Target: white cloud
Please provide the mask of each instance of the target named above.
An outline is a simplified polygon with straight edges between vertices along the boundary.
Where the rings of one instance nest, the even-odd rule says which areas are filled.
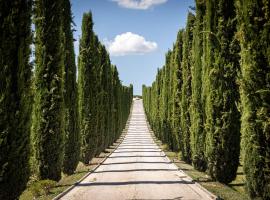
[[[135,9],[146,10],[156,5],[162,4],[167,2],[169,0],[113,0],[111,1],[117,2],[119,6],[131,9]]]
[[[107,48],[110,53],[110,55],[115,56],[134,55],[143,54],[151,52],[157,49],[157,43],[149,41],[148,41],[143,37],[139,35],[129,32],[127,32],[116,36],[113,41],[111,41],[105,40],[105,44]]]

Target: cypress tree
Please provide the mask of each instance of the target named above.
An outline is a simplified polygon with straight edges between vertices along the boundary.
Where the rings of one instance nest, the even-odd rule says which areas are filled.
[[[153,97],[153,100],[151,104],[152,108],[151,107],[152,111],[152,120],[151,125],[153,130],[156,132],[157,130],[158,114],[159,114],[158,109],[158,99],[159,101],[158,96],[159,95],[158,92],[159,89],[158,86],[157,76],[156,79],[153,83],[152,86],[152,92],[151,96]]]
[[[166,63],[162,69],[158,69],[156,80],[153,82],[151,87],[143,86],[143,92],[144,106],[148,120],[157,137],[165,143],[167,143],[172,150],[178,150],[179,146],[180,137],[179,136],[181,130],[180,127],[180,111],[182,82],[182,68],[181,63],[182,59],[183,37],[183,32],[181,29],[178,34],[177,40],[174,46],[173,51],[169,51],[166,55]]]
[[[169,86],[170,66],[169,66],[170,64],[171,50],[169,50],[166,55],[166,63],[163,70],[163,77],[162,96],[162,110],[161,115],[162,121],[161,119],[162,134],[163,136],[162,141],[166,143],[169,143],[169,124],[168,119],[169,119],[168,115],[169,101]]]
[[[101,75],[102,95],[102,102],[101,102],[103,107],[101,111],[102,111],[102,122],[104,129],[103,131],[104,135],[104,143],[103,148],[107,148],[110,142],[110,137],[109,135],[111,130],[110,129],[110,118],[108,117],[112,116],[108,113],[110,113],[109,105],[110,107],[109,89],[110,86],[109,83],[110,74],[109,76],[110,64],[110,59],[105,47],[102,45],[100,45],[101,57]]]
[[[117,81],[118,85],[118,88],[117,86],[118,92],[118,120],[119,118],[118,125],[117,138],[119,137],[122,130],[122,126],[123,126],[122,122],[123,116],[123,112],[122,101],[123,87],[119,78],[119,76]],[[118,74],[119,74],[118,70],[117,73]]]
[[[72,18],[70,0],[63,0],[62,13],[63,42],[64,50],[64,67],[65,71],[64,78],[64,101],[65,107],[64,111],[65,117],[65,147],[63,165],[63,172],[67,174],[72,174],[75,170],[79,161],[80,147],[80,142],[78,126],[78,120],[77,97],[76,74],[76,69],[74,48],[73,33],[71,28]]]
[[[120,104],[119,101],[119,83],[118,72],[116,66],[112,66],[112,72],[113,90],[114,108],[113,107],[114,117],[114,129],[113,134],[114,132],[113,140],[115,140],[117,139],[120,128],[119,126],[120,122],[120,118],[119,114],[120,110],[119,105]]]
[[[108,99],[109,99],[108,103],[109,105],[108,118],[109,128],[108,126],[109,139],[108,144],[111,145],[113,144],[114,140],[114,129],[115,131],[114,124],[115,120],[114,115],[114,102],[113,89],[112,66],[109,60],[108,61]]]
[[[172,133],[174,136],[174,145],[173,149],[174,151],[178,151],[180,147],[180,137],[181,133],[180,122],[181,114],[180,110],[181,106],[180,104],[181,102],[181,98],[182,78],[182,67],[181,62],[182,64],[183,50],[183,37],[184,31],[180,30],[178,33],[176,42],[174,48],[173,64],[175,69],[174,73],[173,74],[173,80],[172,84],[173,90],[173,99],[172,122],[172,126],[173,128]]]
[[[116,69],[115,72],[116,72],[115,75],[117,75],[115,81],[116,79],[116,86],[117,94],[116,96],[118,104],[117,107],[117,117],[118,115],[117,120],[118,118],[117,122],[117,126],[116,139],[120,136],[120,133],[122,129],[122,116],[123,112],[122,107],[122,95],[121,97],[122,91],[122,87],[119,77],[119,73],[117,69],[117,67],[114,68]]]
[[[181,137],[182,139],[181,143],[182,159],[189,163],[191,162],[191,157],[190,136],[190,128],[191,124],[190,117],[190,111],[189,113],[191,98],[191,69],[192,63],[191,54],[193,35],[193,31],[195,16],[189,12],[188,16],[186,29],[184,35],[183,51],[182,70],[182,81],[183,81],[182,85],[181,96]]]
[[[163,135],[161,131],[162,127],[162,122],[161,124],[162,118],[162,109],[161,111],[162,105],[162,95],[163,91],[162,93],[163,87],[163,69],[159,69],[158,72],[157,78],[158,86],[158,100],[157,105],[159,109],[158,111],[157,134],[159,135],[157,135],[160,140],[162,139]]]
[[[164,78],[163,80],[164,68],[160,68],[158,71],[157,80],[159,86],[159,90],[158,93],[159,91],[158,99],[159,97],[158,104],[159,111],[158,114],[158,120],[159,118],[158,125],[158,131],[157,129],[158,138],[162,141],[164,141],[164,136],[162,135],[164,135],[162,130],[163,109],[163,88],[164,90],[163,86]]]
[[[175,104],[174,97],[175,97],[174,92],[175,91],[174,84],[175,80],[174,80],[176,72],[175,65],[174,66],[175,52],[175,45],[173,45],[173,48],[172,53],[170,57],[170,71],[169,92],[169,107],[168,111],[169,121],[169,145],[170,149],[174,151],[176,148],[176,139],[173,128],[174,128],[173,124],[174,120],[173,116],[174,112],[174,108]]]
[[[129,99],[130,97],[130,90],[132,86],[131,85],[129,86],[122,86],[122,105],[121,103],[122,107],[122,125],[121,129],[124,129],[126,123],[127,117],[128,119],[130,101]]]
[[[208,172],[214,179],[224,183],[230,183],[236,176],[237,169],[239,164],[240,142],[240,115],[237,109],[237,104],[239,97],[238,87],[236,83],[236,79],[239,68],[239,58],[238,54],[239,50],[239,46],[234,38],[236,30],[235,12],[234,3],[233,1],[220,0],[219,2],[212,1],[208,1],[207,8],[209,5],[208,11],[211,34],[208,36],[212,39],[210,44],[211,46],[209,54],[213,59],[209,66],[209,92],[206,103],[206,122],[205,126],[207,131],[206,136],[206,154],[208,165]]]
[[[202,94],[202,65],[203,47],[202,49],[203,43],[204,17],[205,17],[205,2],[197,0],[196,3],[196,17],[194,30],[193,34],[194,34],[193,40],[192,53],[193,66],[191,68],[191,80],[192,94],[190,110],[190,115],[191,125],[190,129],[191,141],[191,145],[192,163],[195,169],[202,171],[206,170],[207,165],[204,152],[205,138],[205,134],[203,126],[204,124],[204,114]]]
[[[83,163],[88,164],[91,159],[93,158],[96,153],[97,148],[96,133],[96,103],[95,98],[96,78],[95,67],[96,63],[95,56],[94,36],[93,27],[92,15],[90,12],[83,15],[82,26],[82,36],[80,40],[79,66],[78,77],[79,106],[80,133],[81,137],[81,159]]]
[[[173,96],[174,98],[173,89],[173,84],[174,80],[173,80],[175,72],[174,63],[174,54],[175,54],[173,50],[172,50],[168,61],[169,73],[169,82],[167,92],[168,90],[168,121],[167,119],[168,127],[168,142],[169,148],[173,150],[175,145],[174,139],[175,140],[172,130],[173,126],[172,122],[173,120],[172,115],[173,117],[173,107],[174,103]],[[151,91],[154,91],[154,86],[153,88],[152,86],[153,90]]]
[[[160,103],[161,87],[160,82],[160,69],[158,69],[156,79],[155,97],[156,99],[155,104],[153,105],[155,109],[155,115],[154,124],[153,128],[154,132],[159,139],[160,139],[160,133],[159,135],[160,129],[160,111],[159,107]]]
[[[246,181],[247,189],[252,199],[261,199],[266,200],[270,199],[270,135],[269,137],[270,129],[270,58],[270,48],[269,44],[270,38],[270,8],[269,1],[261,0],[257,1],[247,0],[237,0],[237,17],[239,25],[238,30],[238,36],[241,46],[241,80],[240,89],[242,108],[241,126],[242,138],[242,147],[244,166],[244,172],[246,176]]]
[[[12,1],[0,1],[0,25],[1,29],[0,34],[0,96],[0,182],[0,199],[10,200],[17,199],[26,186],[29,175],[29,167],[30,135],[30,127],[31,105],[32,100],[31,95],[31,73],[32,67],[29,61],[31,51],[30,46],[32,40],[31,35],[31,10],[32,2],[29,0],[16,0]]]
[[[61,25],[62,8],[62,4],[60,1],[48,0],[35,0],[35,16],[36,38],[35,56],[36,60],[35,81],[35,99],[33,123],[33,130],[34,146],[38,177],[41,179],[50,179],[58,181],[61,177],[61,172],[63,156],[63,127],[63,71],[64,69],[61,43],[62,33],[60,23]]]
[[[95,126],[93,132],[95,133],[93,138],[96,143],[96,149],[95,156],[97,156],[102,152],[104,144],[104,136],[103,105],[102,103],[103,99],[102,75],[102,67],[104,60],[102,56],[102,50],[100,47],[101,45],[97,36],[98,35],[94,35],[94,47],[93,51],[94,55],[94,67],[93,69],[94,79],[92,80],[95,86],[92,89],[93,93],[93,97],[92,99],[94,105],[96,105],[92,108],[93,112],[92,118],[95,122]]]
[[[106,147],[118,138],[125,125],[128,115],[131,103],[127,100],[132,97],[131,88],[122,85],[119,79],[117,68],[111,65],[109,56],[104,46],[100,42],[98,38],[93,31],[93,25],[91,12],[83,15],[82,32],[82,37],[80,41],[79,70],[79,78],[78,82],[79,86],[79,108],[80,128],[82,140],[81,155],[82,160],[86,165],[95,156],[100,154]]]
[[[148,122],[149,122],[151,126],[151,118],[149,114],[150,112],[150,103],[151,99],[150,94],[150,87],[148,87],[144,85],[142,86],[143,96],[144,106],[147,118],[148,118]]]

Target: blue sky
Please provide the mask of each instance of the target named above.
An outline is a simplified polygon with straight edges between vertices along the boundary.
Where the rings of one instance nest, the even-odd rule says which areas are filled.
[[[178,30],[185,27],[187,14],[189,10],[189,6],[194,6],[194,0],[71,0],[76,32],[74,33],[74,37],[77,41],[75,43],[75,50],[78,55],[78,48],[79,38],[81,34],[81,26],[82,16],[84,12],[92,11],[94,23],[94,30],[101,42],[105,43],[110,54],[112,63],[116,65],[118,69],[120,78],[125,85],[134,84],[134,94],[141,94],[141,88],[142,84],[150,85],[154,80],[156,75],[157,69],[163,66],[165,61],[165,54],[172,46],[175,41]]]

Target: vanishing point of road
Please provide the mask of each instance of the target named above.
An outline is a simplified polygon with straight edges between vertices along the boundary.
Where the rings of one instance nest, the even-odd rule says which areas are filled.
[[[90,173],[84,180],[77,184],[74,188],[61,198],[63,200],[136,200],[190,200],[206,200],[215,199],[214,195],[209,192],[193,181],[173,163],[167,158],[165,154],[155,143],[148,128],[146,118],[143,107],[142,100],[134,100],[131,115],[128,126],[127,133],[123,141],[118,147],[95,171]]]

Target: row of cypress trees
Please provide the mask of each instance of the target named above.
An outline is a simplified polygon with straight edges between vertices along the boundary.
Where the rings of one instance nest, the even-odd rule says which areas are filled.
[[[213,179],[227,184],[235,179],[239,163],[240,153],[243,161],[247,190],[252,198],[269,199],[270,192],[269,188],[270,182],[270,143],[269,138],[270,128],[270,86],[269,82],[270,68],[270,49],[269,45],[270,37],[270,18],[269,14],[270,8],[268,1],[238,0],[231,1],[221,0],[196,0],[196,14],[188,13],[186,28],[179,31],[176,42],[171,50],[166,55],[166,63],[157,73],[156,79],[150,87],[143,86],[143,92],[144,106],[150,123],[158,138],[169,145],[172,150],[181,152],[182,159],[201,171],[206,171]]]
[[[119,79],[117,68],[111,64],[109,56],[104,45],[101,44],[98,39],[93,30],[92,13],[86,13],[83,15],[82,30],[82,36],[80,40],[80,52],[78,62],[79,69],[78,73],[79,107],[79,113],[82,147],[82,161],[86,164],[96,155],[100,154],[102,150],[115,141],[120,135],[121,131],[124,127],[129,114],[130,107],[132,102],[132,97],[133,89],[132,84],[128,87],[122,85]]]
[[[79,160],[88,165],[91,158],[99,153],[114,142],[119,136],[128,117],[132,101],[133,89],[132,84],[128,87],[122,85],[119,79],[117,68],[110,63],[109,55],[94,33],[91,13],[85,14],[83,19],[82,36],[80,43],[78,83],[74,49],[71,6],[69,0],[56,1],[52,0],[35,0],[33,4],[32,0],[15,0],[13,1],[0,1],[0,25],[1,29],[0,36],[0,90],[1,94],[0,103],[0,199],[17,199],[26,186],[29,176],[33,175],[40,180],[49,179],[56,181],[60,180],[62,172],[69,175],[75,172]],[[35,50],[34,54],[35,62],[30,62],[32,38],[34,38]],[[35,31],[33,35],[31,28],[31,23],[35,23]]]

